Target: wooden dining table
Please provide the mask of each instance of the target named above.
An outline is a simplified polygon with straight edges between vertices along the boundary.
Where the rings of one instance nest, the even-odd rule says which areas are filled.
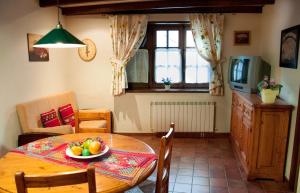
[[[72,166],[62,165],[38,158],[10,151],[0,159],[0,192],[5,192],[16,193],[16,187],[14,177],[16,172],[20,171],[24,171],[25,174],[34,174],[39,175],[78,170],[80,169]],[[79,134],[71,134],[58,136],[55,138],[56,142],[69,142],[79,140],[86,138],[100,137],[110,148],[132,152],[156,153],[151,147],[145,143],[135,138],[116,134],[100,133],[81,133]],[[96,183],[97,193],[123,192],[144,181],[152,174],[156,166],[156,160],[153,160],[152,163],[147,166],[140,175],[136,183],[130,185],[122,180],[102,174],[103,173],[96,172]],[[58,192],[67,193],[88,193],[88,188],[87,184],[80,184],[78,185],[65,186],[49,188],[33,188],[28,192],[36,193],[40,193],[44,191],[48,193],[60,193]],[[47,140],[47,138],[39,140]]]

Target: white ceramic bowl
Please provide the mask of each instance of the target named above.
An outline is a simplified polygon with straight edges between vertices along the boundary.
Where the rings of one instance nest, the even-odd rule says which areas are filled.
[[[72,158],[81,159],[89,159],[99,157],[105,154],[109,151],[109,147],[106,145],[105,144],[105,149],[103,151],[98,154],[87,156],[78,156],[74,155],[69,147],[66,149],[66,155]]]

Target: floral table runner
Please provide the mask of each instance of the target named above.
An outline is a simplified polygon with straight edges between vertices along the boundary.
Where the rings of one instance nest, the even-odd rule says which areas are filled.
[[[55,139],[58,137],[51,137],[44,140],[30,143],[12,150],[12,152],[23,154],[29,156],[38,158],[52,162],[64,165],[71,166],[78,168],[86,168],[90,166],[94,167],[96,172],[112,177],[116,178],[125,182],[131,185],[136,183],[140,175],[157,157],[155,154],[134,152],[130,152],[121,150],[114,149],[110,149],[109,152],[102,156],[97,158],[85,160],[74,159],[69,157],[64,153],[69,144],[66,143],[60,143]]]

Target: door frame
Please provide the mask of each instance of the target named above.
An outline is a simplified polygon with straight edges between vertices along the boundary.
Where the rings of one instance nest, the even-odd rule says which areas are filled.
[[[299,90],[298,105],[297,109],[296,122],[295,131],[293,148],[292,157],[291,167],[290,172],[289,185],[291,189],[295,192],[296,192],[299,173],[300,159],[300,147],[299,149],[300,143],[300,88]],[[291,169],[294,168],[296,169]]]

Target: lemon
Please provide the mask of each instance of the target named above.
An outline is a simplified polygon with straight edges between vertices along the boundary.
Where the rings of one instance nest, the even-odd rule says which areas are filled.
[[[94,155],[97,154],[99,154],[101,151],[101,143],[98,141],[92,141],[94,142],[90,143],[89,148],[90,153]]]
[[[72,153],[77,156],[80,156],[82,152],[82,148],[79,146],[72,146],[71,149]]]

